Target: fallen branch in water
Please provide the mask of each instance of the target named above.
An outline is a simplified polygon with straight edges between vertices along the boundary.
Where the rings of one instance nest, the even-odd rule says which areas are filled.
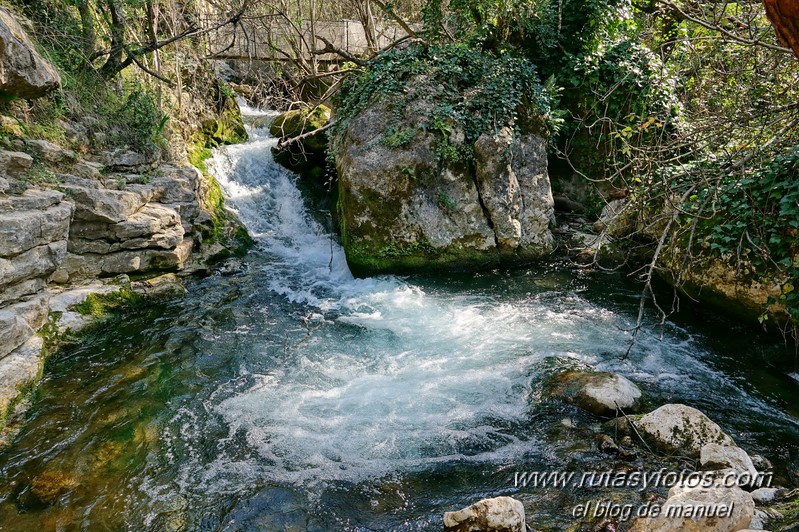
[[[331,121],[323,127],[294,137],[289,137],[280,140],[278,144],[278,148],[282,148],[289,145],[299,142],[323,132],[331,128],[336,122]]]

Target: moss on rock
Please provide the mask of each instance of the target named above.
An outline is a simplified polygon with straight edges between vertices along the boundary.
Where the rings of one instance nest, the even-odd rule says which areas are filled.
[[[88,316],[98,320],[106,319],[118,311],[128,306],[134,305],[140,301],[141,296],[135,292],[127,285],[116,291],[105,294],[93,293],[88,295],[85,300],[74,307],[75,311],[84,316]]]
[[[299,141],[273,147],[274,158],[277,163],[299,174],[305,179],[320,183],[324,181],[328,143],[328,134],[322,131],[317,134],[310,135]],[[281,138],[292,138],[318,131],[327,126],[331,119],[331,110],[322,104],[312,109],[303,109],[288,111],[275,118],[270,127],[270,132],[273,136]]]
[[[326,126],[331,118],[331,109],[324,105],[319,105],[312,109],[302,109],[289,111],[280,115],[274,119],[270,128],[270,132],[273,136],[281,138],[286,137],[291,138],[310,133]],[[327,136],[323,134],[309,136],[301,142],[309,152],[324,154],[327,148]]]

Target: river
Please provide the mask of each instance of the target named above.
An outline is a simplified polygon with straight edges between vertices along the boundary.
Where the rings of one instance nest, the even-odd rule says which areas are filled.
[[[797,369],[792,349],[698,309],[662,327],[653,326],[654,314],[628,357],[623,359],[637,312],[639,289],[621,274],[572,269],[562,260],[519,271],[421,277],[353,278],[323,213],[301,195],[296,177],[273,162],[269,149],[277,142],[264,130],[250,128],[250,142],[217,150],[208,165],[257,243],[250,255],[206,278],[189,281],[187,297],[136,310],[53,356],[35,396],[23,431],[0,457],[0,530],[440,530],[441,514],[489,496],[512,495],[526,502],[530,522],[545,523],[541,529],[561,530],[571,522],[568,509],[586,494],[515,487],[515,472],[538,470],[597,470],[617,467],[616,459],[597,451],[594,441],[599,421],[542,394],[544,380],[560,369],[585,366],[626,375],[643,389],[652,408],[667,402],[683,402],[703,410],[751,453],[758,453],[775,462],[777,479],[789,484],[799,461],[799,383],[789,374]],[[49,489],[50,499],[34,496]]]

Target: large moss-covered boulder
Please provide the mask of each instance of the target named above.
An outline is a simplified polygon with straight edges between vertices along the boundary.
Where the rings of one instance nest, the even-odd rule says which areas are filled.
[[[213,86],[208,92],[207,96],[214,104],[215,113],[202,121],[201,132],[207,145],[237,144],[246,141],[248,137],[237,101],[225,83],[220,80],[216,79]]]
[[[397,129],[385,131],[392,118],[392,110],[386,104],[374,103],[352,119],[337,150],[338,190],[338,213],[343,243],[351,269],[357,274],[416,271],[434,269],[471,270],[518,264],[549,254],[553,248],[553,238],[549,228],[554,210],[547,169],[546,142],[541,133],[518,134],[511,127],[501,127],[493,133],[484,133],[472,144],[467,144],[466,136],[457,123],[448,124],[448,144],[455,153],[472,150],[473,161],[448,161],[441,156],[439,134],[425,129],[424,124],[435,103],[430,100],[418,100],[408,105],[401,131],[414,132],[412,142],[396,143]]]
[[[381,55],[362,76],[352,76],[342,89],[330,139],[338,177],[337,217],[348,262],[356,274],[445,270],[473,270],[526,264],[553,251],[553,238],[549,228],[553,220],[554,206],[548,172],[546,142],[548,127],[549,99],[538,77],[535,65],[526,60],[509,56],[500,57],[458,45],[437,46],[414,42]]]

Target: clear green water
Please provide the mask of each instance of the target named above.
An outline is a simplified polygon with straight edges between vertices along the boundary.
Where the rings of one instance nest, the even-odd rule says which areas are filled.
[[[352,279],[341,252],[299,194],[293,177],[272,163],[268,148],[275,142],[256,130],[250,143],[220,152],[212,164],[230,199],[259,243],[239,268],[191,282],[186,298],[136,310],[51,359],[24,429],[10,448],[0,452],[0,530],[440,530],[442,513],[488,496],[513,495],[526,502],[530,522],[545,523],[544,529],[563,530],[570,521],[568,511],[585,493],[515,489],[512,479],[515,471],[611,469],[622,464],[595,449],[596,420],[541,395],[543,379],[562,368],[585,365],[626,375],[643,388],[652,406],[680,401],[704,410],[751,453],[760,453],[776,463],[778,481],[788,485],[799,461],[799,383],[789,375],[796,370],[793,354],[777,343],[694,310],[665,328],[644,332],[628,359],[622,360],[638,305],[637,290],[620,275],[577,272],[562,264],[540,265],[528,271],[420,278]],[[648,469],[641,460],[623,465]]]

